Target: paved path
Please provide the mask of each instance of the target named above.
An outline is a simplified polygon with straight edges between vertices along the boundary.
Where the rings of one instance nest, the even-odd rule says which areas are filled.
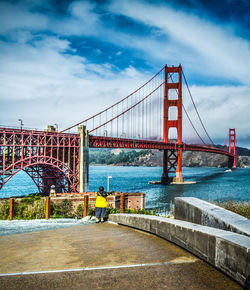
[[[0,289],[7,289],[127,289],[242,289],[239,285],[223,274],[199,259],[171,243],[150,234],[124,227],[105,223],[106,224],[96,224],[53,230],[5,236],[0,237]]]

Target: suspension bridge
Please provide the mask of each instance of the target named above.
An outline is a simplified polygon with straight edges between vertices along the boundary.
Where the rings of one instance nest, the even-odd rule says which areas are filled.
[[[81,192],[88,191],[89,166],[88,155],[88,148],[113,148],[154,149],[163,150],[163,170],[161,181],[165,185],[174,180],[179,183],[183,182],[182,169],[182,151],[199,151],[225,155],[229,158],[228,167],[236,167],[236,138],[235,129],[229,129],[228,140],[228,145],[218,147],[214,144],[205,127],[194,101],[181,65],[174,67],[165,66],[148,81],[132,93],[104,110],[59,132],[52,125],[45,131],[9,128],[5,127],[0,128],[0,189],[16,174],[23,169],[33,180],[41,193],[48,193],[54,184],[57,192]],[[72,132],[75,128],[79,128],[77,132]]]

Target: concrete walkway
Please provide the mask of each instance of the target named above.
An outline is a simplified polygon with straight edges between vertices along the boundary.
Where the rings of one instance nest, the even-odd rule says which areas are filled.
[[[60,229],[6,236],[0,237],[0,281],[1,289],[133,289],[242,289],[239,285],[223,274],[199,259],[178,247],[156,236],[129,228],[106,223],[104,224],[96,224]]]

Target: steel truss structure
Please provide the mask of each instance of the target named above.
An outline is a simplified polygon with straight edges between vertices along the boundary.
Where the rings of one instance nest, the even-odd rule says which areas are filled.
[[[80,136],[77,134],[63,134],[56,132],[51,132],[35,131],[12,129],[4,128],[0,128],[0,189],[16,174],[22,170],[23,170],[31,177],[41,193],[49,193],[51,185],[55,185],[56,188],[56,192],[78,191],[79,183],[79,163],[80,141]]]

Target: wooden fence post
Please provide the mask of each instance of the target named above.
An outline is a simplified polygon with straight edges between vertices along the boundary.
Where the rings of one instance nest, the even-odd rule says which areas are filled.
[[[88,215],[88,206],[89,196],[88,195],[84,195],[84,204],[83,217],[89,216]]]
[[[120,195],[120,213],[125,213],[125,195],[126,194],[122,193]]]
[[[46,197],[45,213],[45,218],[47,221],[50,217],[50,197]]]
[[[14,198],[10,198],[10,200],[8,201],[10,201],[9,216],[9,220],[13,220],[14,214]]]

